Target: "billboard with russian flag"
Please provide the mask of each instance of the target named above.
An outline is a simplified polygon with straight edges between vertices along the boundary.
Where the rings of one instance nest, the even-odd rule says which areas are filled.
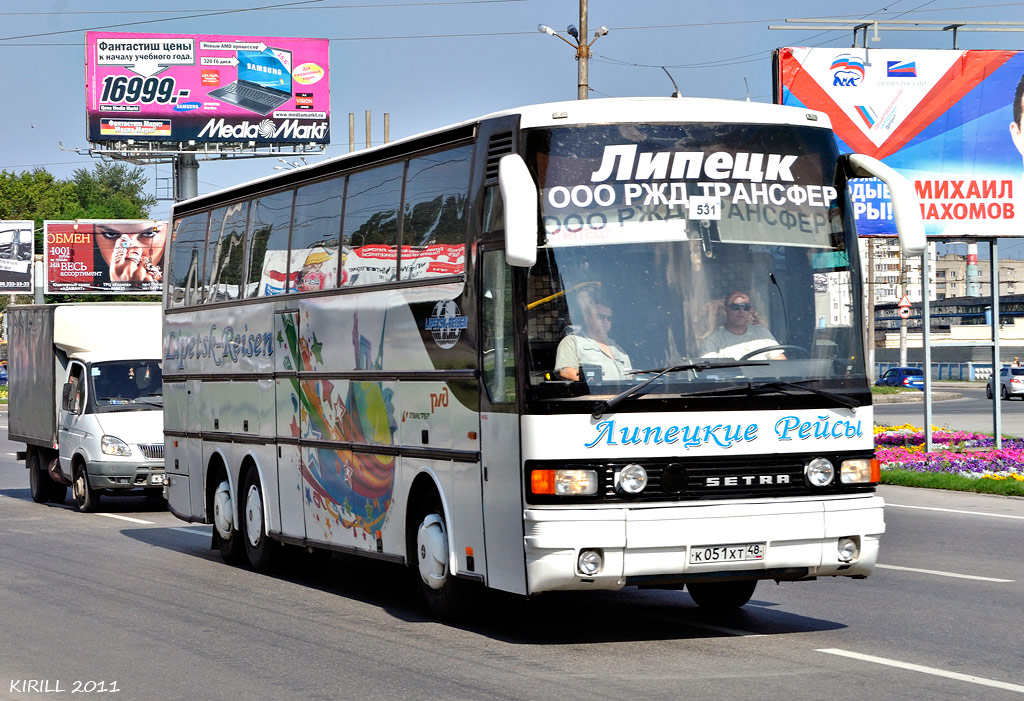
[[[1024,51],[982,50],[907,50],[812,48],[790,48],[775,51],[775,96],[778,103],[823,111],[829,116],[842,151],[862,153],[879,158],[915,183],[928,235],[959,237],[1024,236],[1024,140],[1021,111],[1024,70]],[[850,191],[861,235],[895,235],[891,208],[883,184],[856,180]]]

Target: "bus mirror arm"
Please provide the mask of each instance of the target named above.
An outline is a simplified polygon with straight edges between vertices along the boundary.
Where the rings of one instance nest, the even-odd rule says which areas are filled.
[[[917,196],[912,183],[889,166],[872,157],[861,154],[847,154],[841,157],[845,166],[844,171],[847,178],[878,178],[888,186],[893,210],[893,218],[896,225],[901,247],[905,255],[918,255],[924,252],[926,245],[926,236]]]
[[[535,264],[537,256],[538,232],[538,195],[536,185],[522,157],[517,154],[510,154],[501,158],[499,165],[499,186],[504,205],[505,245],[506,260],[509,265],[517,267],[529,267]]]

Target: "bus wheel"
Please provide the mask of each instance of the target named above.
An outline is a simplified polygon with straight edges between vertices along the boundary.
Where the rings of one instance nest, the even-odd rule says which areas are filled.
[[[267,537],[265,525],[262,486],[256,468],[250,468],[246,475],[243,491],[244,499],[241,525],[244,536],[243,541],[247,557],[253,569],[257,571],[266,571],[272,567],[276,559],[278,544]]]
[[[56,482],[51,482],[51,487],[49,499],[50,502],[56,504],[63,504],[67,497],[67,486]]]
[[[757,584],[757,580],[744,580],[742,581],[706,582],[687,584],[686,587],[692,599],[702,608],[714,610],[727,610],[739,608],[747,604],[752,596]]]
[[[242,543],[242,535],[234,526],[234,511],[229,482],[225,480],[219,483],[215,491],[213,502],[214,544],[219,551],[223,560],[230,564],[240,564],[244,556],[244,547]]]
[[[419,592],[431,613],[440,617],[453,617],[458,611],[460,582],[450,573],[447,529],[439,497],[434,492],[420,501],[419,508],[414,512],[415,538],[415,577]]]
[[[33,501],[37,503],[43,503],[48,502],[51,498],[52,488],[55,484],[49,475],[41,468],[38,455],[33,451],[27,459],[27,464],[29,472],[30,484],[30,490]]]
[[[93,512],[98,508],[99,502],[99,495],[97,491],[90,487],[86,470],[84,465],[79,464],[74,469],[73,494],[79,512]]]

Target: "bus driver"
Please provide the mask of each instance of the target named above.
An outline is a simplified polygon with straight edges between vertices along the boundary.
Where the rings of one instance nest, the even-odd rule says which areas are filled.
[[[593,297],[590,292],[580,294],[580,303],[583,319],[583,329],[566,336],[560,341],[556,353],[555,367],[556,373],[561,378],[576,381],[581,380],[580,367],[584,365],[600,366],[602,381],[621,381],[627,379],[626,373],[631,370],[630,359],[608,336],[612,321],[612,310]]]
[[[726,297],[724,305],[726,318],[726,323],[720,326],[701,342],[701,358],[730,358],[738,360],[757,349],[778,346],[778,342],[767,328],[751,323],[755,315],[752,309],[749,294],[739,291],[734,291]],[[779,349],[765,353],[769,359],[785,359],[785,354]]]

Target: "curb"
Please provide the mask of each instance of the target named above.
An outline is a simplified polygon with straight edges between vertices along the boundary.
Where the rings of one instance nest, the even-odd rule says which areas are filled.
[[[872,399],[872,403],[876,405],[880,404],[899,403],[923,403],[924,395],[924,391],[916,391],[896,394],[873,395]],[[963,395],[957,392],[932,391],[932,401],[941,401],[961,398]]]

